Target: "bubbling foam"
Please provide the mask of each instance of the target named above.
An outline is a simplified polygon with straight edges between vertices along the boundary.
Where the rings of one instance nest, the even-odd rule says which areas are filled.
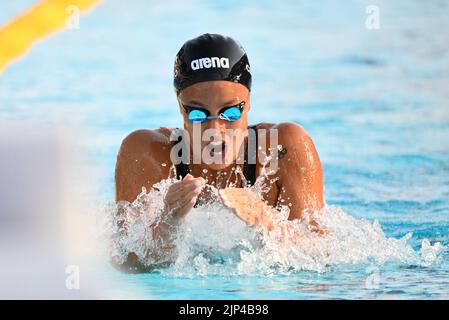
[[[160,223],[164,205],[164,198],[169,186],[178,180],[170,178],[155,185],[155,189],[148,192],[144,189],[133,203],[123,202],[108,206],[109,222],[105,224],[107,234],[111,237],[111,255],[119,262],[124,263],[129,252],[134,252],[142,263],[149,265],[170,261],[170,266],[159,270],[163,275],[192,277],[200,275],[257,275],[287,274],[303,270],[324,272],[335,266],[345,264],[382,264],[393,261],[408,264],[427,266],[438,260],[444,248],[439,242],[432,244],[425,238],[418,253],[407,242],[412,236],[411,232],[399,239],[387,237],[376,219],[373,223],[363,219],[356,219],[337,207],[327,205],[319,212],[305,214],[305,219],[288,221],[288,210],[287,206],[280,206],[275,229],[268,231],[251,227],[235,216],[231,210],[224,207],[218,201],[217,192],[212,192],[212,201],[189,212],[174,235],[175,251],[169,255],[162,253],[157,255],[165,261],[158,261],[149,253],[158,249],[158,244],[152,236],[152,227]],[[324,236],[309,229],[309,220],[312,216],[320,225],[329,230],[329,234]],[[251,188],[259,195],[264,191],[260,182]],[[212,186],[208,186],[213,190],[218,191]]]

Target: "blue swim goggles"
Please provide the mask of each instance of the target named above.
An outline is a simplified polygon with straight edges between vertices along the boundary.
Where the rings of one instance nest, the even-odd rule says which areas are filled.
[[[202,123],[208,120],[221,119],[226,121],[233,122],[239,120],[241,117],[244,105],[245,105],[245,101],[241,101],[239,104],[231,106],[226,107],[220,110],[218,115],[210,115],[209,111],[205,109],[197,107],[182,105],[188,116],[189,121],[193,123]]]

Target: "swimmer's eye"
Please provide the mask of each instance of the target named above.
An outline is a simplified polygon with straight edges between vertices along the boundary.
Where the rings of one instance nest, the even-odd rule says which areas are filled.
[[[219,115],[220,119],[226,120],[231,122],[239,120],[241,117],[243,109],[245,102],[243,101],[238,104],[238,105],[227,107],[221,110]]]
[[[203,122],[207,120],[207,116],[205,112],[201,110],[197,109],[191,109],[188,113],[188,117],[189,121],[194,123]]]
[[[217,119],[217,118],[231,122],[238,121],[241,117],[245,101],[243,101],[238,104],[233,106],[226,107],[220,110],[219,115],[215,116],[210,116],[208,111],[197,107],[187,106],[183,105],[184,109],[188,116],[189,121],[193,123],[200,123],[204,122],[208,120]]]

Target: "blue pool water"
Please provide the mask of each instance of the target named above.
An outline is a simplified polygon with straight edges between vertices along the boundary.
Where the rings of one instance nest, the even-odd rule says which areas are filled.
[[[131,292],[139,297],[154,299],[203,298],[231,299],[412,298],[449,299],[449,109],[449,1],[395,1],[309,1],[230,1],[215,3],[208,1],[167,1],[161,2],[108,0],[80,20],[80,29],[59,33],[37,44],[27,56],[8,68],[0,80],[0,115],[2,121],[34,120],[50,126],[57,123],[80,133],[79,144],[87,154],[89,166],[97,172],[98,193],[94,194],[99,207],[114,199],[113,176],[116,154],[122,138],[134,129],[167,126],[182,126],[171,84],[173,58],[183,42],[205,32],[229,34],[239,40],[249,55],[254,78],[250,119],[251,123],[293,121],[303,125],[313,138],[323,164],[325,177],[325,198],[331,212],[341,210],[357,222],[366,220],[371,224],[377,219],[385,235],[372,238],[379,242],[371,243],[360,238],[371,232],[345,235],[343,231],[360,230],[348,225],[340,231],[337,245],[359,246],[343,260],[319,270],[304,267],[292,272],[259,273],[230,271],[220,274],[207,267],[201,272],[196,269],[184,272],[162,270],[150,274],[130,275],[117,272],[104,263],[103,275],[114,284],[112,296],[125,297]],[[32,0],[0,3],[0,25],[29,6]],[[380,9],[380,30],[367,30],[365,7],[375,3]],[[400,239],[410,232],[412,236],[403,245],[389,243],[388,238]],[[427,240],[432,247],[439,241],[440,250],[426,249]],[[361,259],[363,245],[372,256]],[[377,281],[373,287],[367,283],[371,278]]]

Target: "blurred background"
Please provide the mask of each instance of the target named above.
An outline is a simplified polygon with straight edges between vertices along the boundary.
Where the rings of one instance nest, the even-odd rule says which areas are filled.
[[[113,201],[115,158],[122,139],[134,129],[182,125],[172,85],[173,64],[176,53],[185,41],[204,33],[220,33],[234,37],[247,50],[253,74],[250,123],[292,121],[302,124],[312,137],[324,166],[326,203],[337,205],[355,217],[379,220],[388,236],[399,237],[410,231],[414,232],[412,243],[416,248],[423,238],[448,244],[449,216],[449,54],[449,1],[380,1],[259,1],[188,1],[106,0],[79,16],[79,25],[75,28],[61,27],[57,33],[41,38],[26,54],[7,66],[0,78],[0,124],[3,133],[0,152],[2,159],[21,146],[29,162],[22,165],[15,161],[23,153],[17,152],[9,164],[2,164],[0,191],[9,202],[23,202],[44,212],[48,202],[38,206],[27,198],[44,185],[57,192],[73,194],[84,203],[99,205]],[[37,2],[37,0],[0,1],[0,30]],[[48,155],[61,153],[44,151],[39,145],[69,148],[77,156],[56,158],[36,164],[36,154]],[[30,188],[11,189],[11,182],[21,175],[30,178],[22,169],[33,165],[42,178],[28,179]],[[69,170],[63,184],[71,187],[63,189],[39,168],[56,168],[56,180]],[[378,28],[369,28],[366,20],[370,18],[369,5],[377,6],[379,15]],[[3,224],[12,213],[3,207],[0,211]],[[11,43],[0,42],[0,52],[6,52]],[[37,141],[31,139],[40,133],[48,136]],[[447,265],[441,271],[446,276],[449,272]],[[58,217],[58,208],[49,217]],[[28,212],[19,208],[17,212]]]

